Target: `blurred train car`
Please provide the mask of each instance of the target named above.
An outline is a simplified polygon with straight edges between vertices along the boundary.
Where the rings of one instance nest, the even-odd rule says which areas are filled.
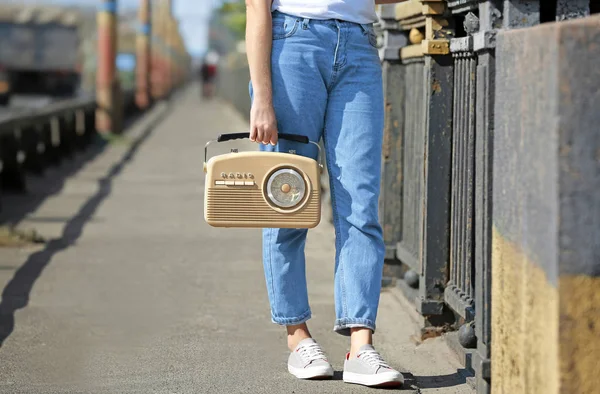
[[[17,93],[41,94],[55,96],[71,96],[77,93],[81,79],[80,42],[78,20],[78,15],[71,11],[46,9],[33,7],[3,6],[0,10],[0,105],[7,105],[11,95]]]

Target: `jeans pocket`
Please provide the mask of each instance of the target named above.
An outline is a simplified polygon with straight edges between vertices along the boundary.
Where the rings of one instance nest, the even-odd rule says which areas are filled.
[[[372,24],[361,24],[363,35],[367,36],[370,45],[375,48],[378,48],[377,37]]]
[[[279,16],[272,19],[272,36],[273,40],[278,40],[290,37],[295,34],[298,28],[299,20],[294,18],[288,17],[281,17]]]

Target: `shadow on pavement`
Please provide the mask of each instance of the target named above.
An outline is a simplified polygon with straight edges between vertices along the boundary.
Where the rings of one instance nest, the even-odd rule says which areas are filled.
[[[27,175],[27,191],[24,193],[19,193],[8,191],[3,191],[1,199],[2,210],[0,213],[0,225],[6,225],[13,226],[17,224],[22,220],[30,213],[35,211],[48,198],[59,193],[63,188],[67,179],[75,174],[83,168],[85,164],[94,160],[97,156],[103,152],[108,142],[98,137],[82,152],[77,152],[72,158],[63,160],[59,165],[47,169],[43,175]]]
[[[402,373],[405,378],[404,384],[400,387],[378,387],[376,391],[404,391],[409,390],[414,391],[416,388],[418,390],[415,384],[414,377],[409,373]],[[335,370],[332,380],[335,381],[343,381],[343,371]]]
[[[445,375],[423,376],[414,376],[409,373],[404,373],[406,384],[406,386],[411,385],[419,389],[431,389],[452,387],[461,385],[466,383],[466,378],[470,375],[468,371],[464,369],[458,369],[456,373]]]
[[[27,174],[27,181],[28,189],[25,193],[21,193],[9,191],[3,191],[0,197],[0,225],[7,225],[11,227],[16,225],[28,215],[38,209],[46,199],[59,193],[63,188],[67,179],[79,172],[86,164],[94,160],[97,156],[103,152],[108,144],[103,138],[97,137],[82,151],[75,152],[72,157],[63,159],[58,165],[49,167],[43,175]],[[124,125],[124,129],[131,127],[143,117],[145,113],[136,113],[126,118]],[[58,217],[56,221],[66,221]]]
[[[44,249],[30,254],[26,261],[15,273],[2,292],[2,300],[0,304],[0,347],[13,331],[15,323],[14,316],[16,311],[27,306],[32,287],[45,268],[51,261],[55,254],[74,245],[82,233],[83,229],[93,216],[100,205],[112,193],[112,181],[119,176],[128,163],[132,160],[142,145],[152,134],[156,128],[169,113],[168,108],[136,138],[126,153],[99,181],[99,190],[85,202],[79,210],[76,215],[70,218],[63,229],[62,236],[57,239],[53,239],[46,243]],[[93,153],[94,157],[100,152]]]

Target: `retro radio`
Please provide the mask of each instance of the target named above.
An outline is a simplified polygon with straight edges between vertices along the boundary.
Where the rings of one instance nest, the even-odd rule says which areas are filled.
[[[213,227],[290,228],[313,228],[319,224],[321,213],[320,178],[323,169],[321,149],[319,145],[300,135],[279,133],[278,138],[305,144],[311,143],[318,147],[318,160],[298,155],[293,150],[288,153],[276,152],[238,152],[234,150],[229,153],[212,157],[207,161],[208,146],[212,143],[221,142],[250,137],[248,133],[232,133],[220,135],[217,140],[209,141],[205,147],[204,170],[206,174],[204,208],[205,221]]]

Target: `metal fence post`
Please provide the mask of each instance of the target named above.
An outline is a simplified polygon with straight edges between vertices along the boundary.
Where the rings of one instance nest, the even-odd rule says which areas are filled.
[[[493,123],[495,88],[495,52],[496,32],[502,25],[502,5],[500,0],[487,0],[479,4],[480,29],[474,36],[474,50],[478,56],[477,77],[475,167],[475,309],[475,334],[477,338],[477,349],[473,356],[473,367],[476,373],[478,394],[490,394],[491,363],[491,280],[492,276],[491,265],[492,209]]]
[[[41,124],[42,132],[42,140],[44,147],[44,157],[47,162],[52,165],[57,165],[61,162],[61,158],[60,153],[58,150],[59,140],[58,130],[54,127],[54,122],[48,119]],[[94,128],[96,128],[96,124],[94,121]]]
[[[395,100],[402,107],[401,118],[399,123],[398,148],[395,159],[398,160],[398,170],[394,169],[394,164],[390,159],[389,164],[393,172],[398,171],[396,180],[399,184],[396,197],[401,205],[396,213],[398,220],[398,229],[391,228],[386,235],[386,243],[391,241],[393,237],[399,237],[395,246],[395,258],[401,265],[399,269],[403,280],[396,284],[411,302],[417,302],[420,284],[420,263],[422,255],[420,248],[420,241],[422,234],[423,213],[420,205],[423,198],[423,151],[425,143],[424,78],[424,58],[421,43],[423,39],[426,19],[422,12],[422,3],[418,0],[411,0],[397,4],[394,9],[397,28],[407,36],[409,41],[406,46],[401,47],[399,53],[399,63],[397,67],[402,85],[398,94],[403,95],[400,100],[391,96],[393,91],[389,90],[390,100]],[[392,205],[384,208],[393,214]],[[395,217],[386,217],[385,220],[393,221]],[[391,120],[394,113],[387,114]],[[393,248],[388,245],[388,250]]]
[[[56,119],[60,136],[60,147],[61,155],[66,158],[72,158],[75,152],[75,142],[76,138],[73,119],[72,114],[68,113],[64,113],[57,116]]]
[[[443,295],[447,279],[447,268],[449,260],[449,240],[450,180],[452,122],[453,78],[453,64],[449,49],[449,38],[453,36],[453,29],[446,17],[446,6],[445,2],[423,0],[423,13],[427,16],[425,38],[422,43],[422,48],[425,55],[425,107],[426,121],[425,125],[424,180],[424,197],[422,207],[423,215],[423,234],[421,240],[421,282],[417,304],[418,311],[423,315],[441,315],[444,309]]]
[[[21,137],[22,141],[23,149],[25,153],[25,160],[23,165],[26,170],[38,175],[44,174],[44,158],[41,151],[41,134],[39,129],[39,125],[30,125],[22,129]]]
[[[0,134],[0,160],[2,167],[2,171],[0,175],[0,188],[7,190],[13,190],[19,192],[26,192],[26,185],[25,170],[22,164],[22,158],[20,157],[21,147],[21,140],[14,130],[11,132]]]
[[[491,240],[493,139],[493,122],[495,87],[495,38],[497,29],[502,28],[502,0],[486,0],[479,3],[479,31],[473,34],[473,50],[477,53],[478,63],[477,67],[475,161],[475,219],[474,223],[475,255],[475,275],[474,279],[475,301],[475,334],[477,338],[477,347],[472,364],[476,374],[477,392],[483,394],[488,394],[490,390],[491,366],[490,362],[491,334]]]
[[[451,184],[450,247],[449,281],[444,296],[446,303],[460,316],[459,323],[463,325],[462,334],[459,338],[462,346],[470,349],[476,345],[472,323],[475,314],[474,301],[474,224],[475,128],[476,76],[477,58],[473,49],[473,34],[478,30],[479,20],[473,12],[477,6],[476,2],[465,3],[456,1],[448,3],[455,20],[459,23],[463,21],[463,36],[450,39],[450,49],[454,62],[454,87],[452,137]]]
[[[399,163],[397,196],[400,200],[399,215],[399,226],[395,231],[399,240],[396,245],[395,256],[402,265],[403,279],[397,285],[423,316],[421,336],[440,332],[435,326],[448,323],[442,295],[447,279],[448,250],[449,179],[450,149],[452,120],[453,70],[448,43],[453,31],[450,21],[446,20],[445,2],[410,0],[396,5],[395,12],[399,30],[407,32],[410,44],[400,48],[400,77],[403,84],[403,109],[399,132],[398,151],[395,158]],[[390,119],[398,115],[391,114]]]
[[[408,44],[408,38],[406,34],[399,30],[395,17],[395,5],[385,5],[380,7],[380,26],[382,30],[383,46],[380,50],[380,57],[383,63],[383,79],[385,103],[385,113],[384,136],[382,164],[382,180],[380,210],[380,218],[382,223],[386,248],[386,263],[393,263],[396,259],[396,246],[400,240],[402,216],[402,164],[404,113],[404,74],[400,56],[400,49]]]

